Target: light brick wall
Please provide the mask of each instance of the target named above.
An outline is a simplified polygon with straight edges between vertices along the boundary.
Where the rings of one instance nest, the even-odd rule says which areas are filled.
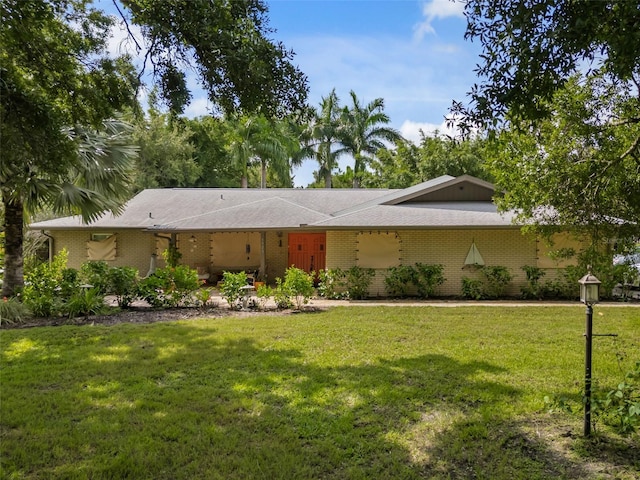
[[[536,242],[522,235],[519,229],[462,230],[399,230],[402,265],[411,265],[418,263],[444,265],[445,283],[438,288],[437,295],[444,296],[460,295],[462,277],[479,278],[480,273],[469,267],[463,268],[465,259],[473,241],[482,255],[486,265],[508,267],[513,279],[506,293],[510,295],[519,295],[521,286],[526,285],[526,277],[521,267],[525,265],[536,265]],[[327,231],[327,268],[336,268],[347,269],[356,264],[356,239],[357,231]],[[376,274],[369,291],[370,296],[385,296],[384,280],[386,269],[376,270]]]
[[[271,232],[267,232],[266,244],[267,262],[267,282],[271,285],[275,285],[275,278],[278,277],[283,278],[287,267],[288,259],[288,236],[286,232],[280,232],[280,236],[278,236],[278,232]]]
[[[149,270],[151,254],[158,253],[157,264],[158,268],[164,266],[164,262],[161,257],[161,251],[156,251],[157,239],[150,233],[135,231],[114,231],[117,235],[116,260],[107,262],[111,266],[132,266],[138,269],[141,276],[145,276]],[[192,233],[181,233],[176,236],[177,245],[182,256],[179,263],[193,267],[203,265],[215,270],[212,266],[212,255],[211,246],[213,241],[220,241],[223,234],[214,234],[198,232],[193,234],[196,242],[191,242]],[[84,231],[55,231],[49,233],[54,239],[54,255],[66,248],[69,253],[68,267],[79,269],[84,262],[88,261],[86,246],[86,242],[91,239],[91,233],[98,232]],[[283,277],[286,269],[288,260],[287,235],[278,236],[277,232],[267,232],[266,241],[266,249],[267,277],[269,282],[273,283],[276,277]],[[259,259],[259,241],[252,248],[253,256]],[[251,263],[259,264],[258,260]]]
[[[149,268],[151,255],[155,250],[155,240],[152,234],[138,231],[125,230],[115,231],[111,232],[117,234],[116,247],[116,260],[106,262],[111,266],[131,266],[137,268],[141,276],[145,276]],[[79,269],[84,262],[88,261],[86,245],[87,241],[91,240],[91,233],[99,232],[84,231],[60,231],[48,232],[54,239],[54,255],[64,248],[69,252],[68,267]]]
[[[209,268],[211,264],[211,241],[209,233],[199,233],[182,233],[176,235],[176,242],[178,250],[182,255],[180,259],[179,263],[194,268],[201,266]]]
[[[495,229],[479,230],[462,229],[458,230],[397,230],[400,241],[402,264],[409,265],[419,263],[444,265],[445,283],[437,289],[437,296],[460,295],[462,277],[479,278],[480,273],[469,267],[463,268],[465,258],[473,240],[487,265],[498,265],[507,267],[513,277],[507,293],[514,296],[520,294],[520,287],[526,284],[526,277],[521,267],[525,265],[537,265],[540,247],[539,243],[525,236],[517,229]],[[117,252],[115,260],[107,263],[112,266],[134,266],[143,277],[148,272],[151,254],[156,250],[156,238],[150,233],[126,230],[112,232],[117,234]],[[326,235],[326,268],[350,269],[356,263],[356,240],[358,231],[329,231]],[[182,254],[181,263],[192,266],[201,265],[211,265],[211,246],[219,234],[195,233],[196,243],[188,242],[192,234],[178,234],[178,248]],[[69,251],[69,267],[78,268],[87,260],[86,243],[91,237],[92,231],[55,231],[50,233],[54,240],[54,254],[65,248]],[[288,257],[287,232],[279,236],[277,232],[269,231],[266,240],[267,266],[267,279],[272,285],[277,277],[283,277],[287,267]],[[384,285],[385,269],[377,270],[369,292],[371,296],[386,296]],[[546,268],[545,280],[556,278],[556,268]],[[159,257],[158,266],[164,264]]]

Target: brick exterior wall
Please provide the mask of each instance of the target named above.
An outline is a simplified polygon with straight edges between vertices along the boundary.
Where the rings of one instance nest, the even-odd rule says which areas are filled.
[[[417,263],[444,265],[445,283],[439,287],[436,293],[440,296],[460,296],[462,277],[480,278],[480,273],[469,267],[464,267],[464,261],[471,245],[474,241],[487,266],[506,266],[514,277],[506,293],[514,296],[519,295],[521,286],[526,285],[526,275],[520,268],[525,265],[548,266],[548,262],[542,259],[546,250],[540,243],[521,234],[519,228],[475,230],[470,229],[448,230],[398,230],[401,264],[410,265]],[[107,262],[112,266],[132,266],[138,269],[141,276],[145,276],[149,269],[151,253],[156,253],[157,239],[150,233],[127,230],[113,231],[117,236],[117,249],[116,260]],[[337,268],[348,269],[356,264],[356,238],[359,231],[328,231],[326,235],[326,265],[328,269]],[[222,239],[225,234],[194,233],[195,242],[189,242],[192,233],[177,235],[178,248],[182,254],[181,263],[192,266],[207,265],[213,274],[215,266],[212,262],[212,242]],[[91,231],[76,231],[50,231],[54,241],[54,254],[65,248],[69,251],[68,267],[79,268],[87,259],[86,242],[91,239]],[[274,283],[276,277],[283,277],[288,263],[287,232],[268,231],[266,237],[267,279],[270,284]],[[369,291],[371,297],[385,297],[384,278],[386,269],[378,269]],[[544,280],[556,278],[556,268],[545,268],[547,272]],[[252,245],[252,253],[259,253],[259,245]],[[165,265],[159,255],[158,267]]]
[[[131,266],[137,268],[141,276],[145,276],[149,269],[151,255],[155,250],[155,239],[152,234],[139,231],[127,230],[115,231],[111,232],[117,235],[116,254],[115,260],[106,262],[111,266]],[[91,238],[91,233],[103,233],[87,231],[56,231],[48,233],[54,238],[54,255],[64,248],[69,252],[68,267],[79,269],[84,262],[88,261],[86,244]]]
[[[536,242],[522,235],[519,229],[503,229],[469,230],[462,229],[458,230],[399,230],[402,265],[411,265],[418,263],[444,265],[445,282],[438,288],[436,294],[440,296],[449,296],[460,295],[462,277],[479,278],[480,273],[471,267],[464,267],[464,262],[470,247],[474,241],[484,260],[486,265],[507,267],[513,277],[507,291],[508,295],[519,295],[521,286],[526,285],[526,275],[520,268],[525,265],[537,265]],[[336,268],[347,269],[356,264],[356,241],[357,231],[327,231],[327,269]],[[376,270],[376,274],[369,291],[370,297],[385,296],[384,280],[386,269]]]

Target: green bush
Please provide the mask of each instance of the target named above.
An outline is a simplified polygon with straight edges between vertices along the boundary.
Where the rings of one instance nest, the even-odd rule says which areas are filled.
[[[22,303],[15,297],[9,298],[4,297],[0,303],[0,325],[5,324],[11,325],[23,323],[26,319],[30,317],[31,313],[28,307]]]
[[[175,267],[158,268],[155,273],[139,282],[138,295],[154,307],[163,308],[173,308],[181,306],[188,306],[193,300],[192,293],[199,288],[200,284],[196,270],[191,269],[187,266],[179,265]]]
[[[41,317],[48,317],[57,315],[62,312],[63,300],[61,293],[61,286],[63,282],[63,273],[66,269],[68,254],[65,248],[53,258],[52,263],[42,263],[36,266],[25,275],[25,285],[22,292],[23,302],[31,311],[34,316]]]
[[[70,318],[100,314],[106,310],[106,306],[104,302],[104,296],[99,289],[94,287],[82,289],[73,294],[64,305],[64,310],[68,316]]]
[[[482,299],[484,297],[484,293],[483,282],[478,279],[473,279],[466,277],[462,277],[462,294],[464,298],[478,300]]]
[[[626,374],[624,379],[613,389],[607,390],[599,389],[591,392],[591,419],[594,430],[598,422],[602,422],[612,427],[619,433],[627,436],[636,433],[640,427],[640,361],[636,361],[634,369]],[[554,396],[545,396],[544,400],[549,412],[560,411],[570,413],[583,412],[585,399],[580,404],[565,397],[553,395]]]
[[[331,299],[343,299],[348,297],[348,293],[346,285],[346,273],[339,268],[331,269],[320,270],[318,273],[319,278],[318,295],[324,298]]]
[[[512,277],[508,269],[503,266],[484,266],[480,270],[486,280],[483,294],[488,298],[498,298],[503,296],[510,281],[511,281]]]
[[[635,369],[627,373],[624,380],[606,394],[603,398],[599,398],[596,394],[593,411],[596,417],[601,417],[608,424],[612,426],[621,434],[628,435],[636,432],[640,426],[640,360],[635,363]]]
[[[418,294],[421,298],[428,298],[434,294],[436,287],[444,283],[445,279],[443,273],[444,268],[443,265],[433,264],[428,264],[416,263],[414,269],[413,282],[416,286]]]
[[[81,283],[80,276],[78,271],[72,268],[64,268],[62,271],[62,277],[59,286],[56,288],[59,294],[65,302],[79,292]]]
[[[106,261],[88,261],[83,263],[80,269],[80,274],[82,281],[98,289],[102,293],[106,295],[108,292],[108,276],[110,267]]]
[[[261,310],[265,310],[266,304],[270,298],[274,295],[274,291],[269,285],[263,284],[258,287],[256,291],[256,295],[258,299],[258,308]]]
[[[297,310],[301,310],[303,306],[309,302],[310,298],[314,295],[315,291],[313,283],[314,276],[298,268],[291,266],[285,272],[285,278],[282,286],[292,299],[292,302]]]
[[[375,275],[375,270],[371,268],[364,268],[357,266],[352,266],[346,273],[346,285],[349,296],[352,299],[362,299],[366,298],[370,286]]]
[[[422,298],[427,298],[435,292],[436,287],[444,283],[443,266],[435,264],[428,264],[416,263],[414,266],[402,265],[388,269],[385,279],[385,289],[388,294],[393,297],[406,297],[411,286],[415,287],[418,296]]]
[[[234,309],[238,309],[242,307],[242,301],[245,291],[241,288],[247,286],[247,276],[246,272],[242,271],[237,273],[227,272],[223,272],[223,280],[220,289],[222,298],[226,300],[230,308]]]
[[[155,308],[166,308],[169,306],[166,300],[164,293],[165,284],[164,279],[154,275],[152,275],[143,279],[139,282],[137,295]]]
[[[404,297],[408,295],[408,290],[410,285],[413,284],[414,275],[415,273],[413,267],[406,265],[399,265],[401,266],[390,267],[387,271],[384,281],[387,294],[392,297]]]
[[[138,295],[138,270],[132,267],[113,267],[108,269],[106,285],[107,292],[116,296],[117,303],[121,308],[129,308]]]
[[[291,293],[288,289],[284,284],[283,280],[279,276],[276,279],[276,285],[273,291],[274,300],[278,309],[286,309],[290,308],[294,305],[291,300]]]
[[[526,273],[527,285],[522,287],[521,288],[522,299],[542,299],[544,296],[544,288],[540,281],[540,280],[546,273],[542,268],[526,265],[520,268]]]
[[[211,299],[211,294],[212,288],[200,288],[194,292],[194,297],[196,301],[196,305],[202,308],[212,306],[214,302]]]

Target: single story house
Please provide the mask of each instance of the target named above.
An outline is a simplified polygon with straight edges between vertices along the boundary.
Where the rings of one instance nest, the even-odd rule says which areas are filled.
[[[437,294],[447,296],[460,294],[462,278],[478,276],[472,264],[503,266],[509,269],[514,278],[507,293],[517,295],[527,279],[521,268],[526,265],[552,270],[565,266],[550,259],[545,242],[522,234],[520,226],[513,223],[513,215],[498,213],[493,201],[494,187],[491,183],[466,175],[461,177],[442,176],[405,189],[237,189],[177,188],[144,190],[129,201],[120,216],[105,214],[95,222],[85,224],[76,216],[34,223],[29,228],[42,231],[51,238],[51,252],[56,253],[65,248],[69,253],[69,267],[78,268],[87,260],[106,260],[111,266],[131,266],[137,268],[142,276],[163,264],[161,254],[172,241],[182,255],[179,262],[198,269],[199,274],[213,282],[225,271],[257,270],[271,283],[292,264],[307,271],[338,268],[348,269],[355,265],[375,269],[376,273],[369,291],[370,296],[385,296],[384,277],[389,267],[419,263],[444,265],[445,282],[437,289]]]

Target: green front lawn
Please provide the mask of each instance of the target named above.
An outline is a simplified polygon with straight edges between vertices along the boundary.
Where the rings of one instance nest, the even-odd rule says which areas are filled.
[[[638,478],[640,455],[637,438],[621,439],[600,421],[594,441],[582,440],[582,414],[547,413],[543,398],[555,395],[579,402],[584,372],[584,306],[566,307],[349,307],[320,312],[277,316],[231,317],[140,325],[47,327],[1,331],[0,454],[2,478],[297,479],[348,479],[477,478],[481,479]],[[594,376],[597,387],[613,389],[640,356],[640,308],[595,306],[594,333],[616,333],[620,336],[594,339]]]

